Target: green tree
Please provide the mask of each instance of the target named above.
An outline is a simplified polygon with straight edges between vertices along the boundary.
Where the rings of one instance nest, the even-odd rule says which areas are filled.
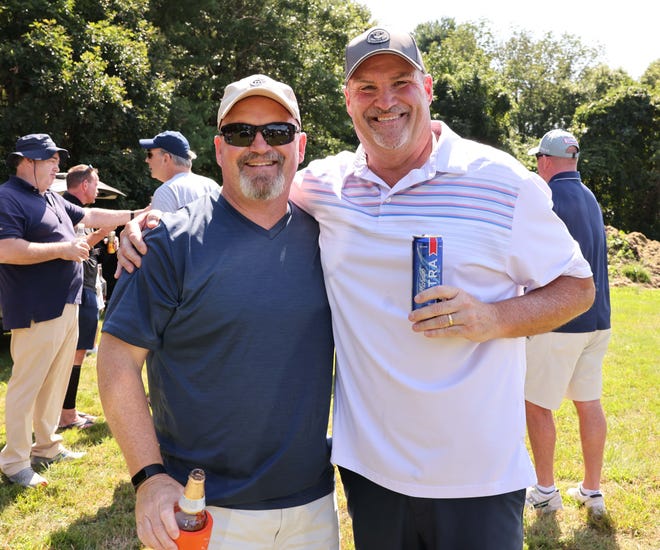
[[[4,153],[12,150],[17,137],[26,133],[43,132],[51,134],[58,144],[68,149],[71,156],[69,164],[92,163],[100,169],[101,177],[126,192],[129,199],[118,201],[119,205],[142,206],[148,202],[153,184],[141,162],[143,157],[136,149],[137,140],[144,136],[155,113],[167,113],[174,86],[152,71],[148,49],[156,34],[156,29],[144,21],[148,0],[117,0],[100,3],[91,1],[7,0],[0,9],[0,31],[4,38],[0,46],[0,147]]]
[[[586,184],[591,188],[602,205],[605,222],[625,231],[640,231],[650,238],[660,240],[660,96],[640,86],[620,87],[599,101],[583,105],[577,109],[575,116],[575,129],[581,143],[580,171]]]
[[[453,19],[445,18],[440,21],[419,25],[415,30],[415,34],[426,61],[426,69],[434,77],[434,99],[431,106],[432,114],[448,123],[461,136],[506,149],[509,126],[510,99],[497,72],[492,68],[494,43],[491,33],[485,23],[457,25]]]
[[[204,151],[197,162],[212,174],[219,178],[210,140],[216,126],[216,114],[224,88],[228,83],[255,73],[262,73],[290,84],[298,96],[304,128],[309,134],[307,160],[353,146],[355,141],[350,122],[345,112],[341,87],[343,79],[343,52],[348,39],[368,26],[368,12],[357,4],[336,0],[290,0],[285,2],[270,0],[231,0],[221,3],[209,0],[198,2],[193,12],[184,4],[172,6],[166,0],[151,0],[150,21],[161,30],[162,38],[155,50],[162,62],[154,61],[168,78],[177,79],[177,88],[168,123],[185,126],[184,133]]]
[[[573,114],[583,98],[581,82],[586,70],[596,65],[600,54],[598,50],[586,46],[576,37],[566,34],[557,39],[551,32],[546,34],[539,40],[534,40],[528,31],[516,31],[499,49],[495,60],[510,93],[515,107],[512,113],[512,126],[521,140],[537,139],[550,129],[557,127],[567,128],[571,125]]]

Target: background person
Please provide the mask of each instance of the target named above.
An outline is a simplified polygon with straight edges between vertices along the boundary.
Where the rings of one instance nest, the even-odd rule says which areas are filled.
[[[215,522],[210,547],[227,549],[264,548],[333,550],[339,547],[338,523],[334,498],[334,475],[326,436],[332,383],[333,345],[330,314],[319,258],[317,223],[287,199],[294,172],[304,157],[306,137],[301,128],[298,104],[291,89],[260,74],[227,85],[218,113],[219,136],[215,138],[216,158],[223,174],[223,194],[210,194],[169,215],[146,236],[151,252],[138,271],[120,278],[108,307],[98,355],[99,390],[105,413],[137,488],[136,505],[137,532],[142,543],[156,549],[174,549],[178,532],[173,512],[191,468],[200,467],[206,471],[206,502]],[[146,358],[153,420],[142,385],[141,368]]]
[[[16,172],[0,188],[0,300],[4,330],[11,330],[12,373],[7,385],[5,414],[6,444],[0,453],[0,468],[11,482],[27,487],[45,486],[48,481],[34,470],[57,461],[80,458],[84,453],[70,451],[61,444],[62,438],[56,432],[78,337],[78,309],[82,286],[82,262],[89,257],[89,244],[75,236],[74,226],[81,222],[90,227],[116,226],[128,222],[133,216],[133,212],[83,208],[73,204],[49,190],[58,172],[60,157],[67,158],[69,152],[56,146],[48,134],[30,134],[17,139],[15,151],[8,156],[8,163]]]
[[[602,515],[606,510],[600,486],[606,431],[606,421],[600,399],[602,392],[602,365],[610,337],[610,299],[608,275],[606,234],[601,209],[592,192],[582,183],[577,168],[579,153],[578,140],[571,134],[559,128],[545,133],[538,147],[530,149],[529,154],[536,156],[539,175],[547,182],[552,191],[553,209],[566,225],[569,231],[578,243],[593,272],[596,288],[596,299],[589,310],[551,332],[530,337],[527,342],[527,368],[525,388],[527,426],[538,482],[527,490],[527,504],[540,512],[553,512],[563,508],[560,492],[555,486],[553,465],[556,436],[553,411],[558,409],[564,397],[572,400],[577,411],[584,464],[584,479],[577,487],[568,489],[568,494],[586,506],[591,514]]]
[[[143,139],[139,141],[141,147],[147,149],[147,156],[145,162],[149,165],[151,176],[163,183],[154,192],[151,204],[152,208],[167,212],[173,212],[192,201],[209,193],[219,192],[219,185],[212,179],[192,173],[192,161],[196,158],[196,154],[190,150],[188,141],[180,132],[167,130],[159,134],[152,139]]]
[[[78,313],[79,336],[71,373],[59,421],[59,429],[68,429],[72,428],[85,429],[94,425],[95,416],[76,410],[76,402],[82,364],[87,351],[94,348],[98,329],[99,311],[97,296],[97,281],[99,276],[98,259],[104,239],[114,227],[95,229],[85,228],[86,239],[90,249],[88,258],[83,261],[83,288]],[[94,203],[98,193],[99,178],[97,169],[90,165],[80,164],[69,169],[66,178],[67,189],[62,196],[70,202],[79,206],[86,206]]]

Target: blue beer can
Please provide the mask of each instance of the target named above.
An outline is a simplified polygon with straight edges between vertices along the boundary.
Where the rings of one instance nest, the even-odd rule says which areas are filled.
[[[413,298],[422,291],[434,286],[442,285],[443,253],[443,241],[441,236],[423,235],[419,236],[413,236],[412,249],[412,309],[415,310],[436,302],[436,300],[423,303],[416,303]]]

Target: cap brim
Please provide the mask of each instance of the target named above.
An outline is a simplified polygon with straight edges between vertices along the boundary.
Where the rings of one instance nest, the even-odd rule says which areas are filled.
[[[139,145],[144,148],[147,149],[152,149],[157,147],[154,144],[154,140],[152,139],[140,139],[139,141]]]
[[[55,153],[59,153],[61,160],[67,160],[69,156],[67,149],[57,148],[55,149],[48,149],[37,151],[13,152],[8,155],[7,160],[11,159],[15,157],[19,157],[28,158],[32,160],[47,160],[51,158]]]
[[[539,151],[539,145],[528,150],[528,155],[536,155]]]

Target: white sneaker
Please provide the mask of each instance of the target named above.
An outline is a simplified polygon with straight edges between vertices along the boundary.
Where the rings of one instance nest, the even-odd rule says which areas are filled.
[[[563,509],[563,503],[560,493],[558,489],[550,493],[545,493],[541,491],[535,486],[527,488],[526,494],[526,504],[527,506],[536,510],[537,514],[545,514],[555,512]]]
[[[44,468],[54,463],[65,461],[76,460],[82,458],[87,453],[83,452],[72,451],[63,447],[62,450],[54,457],[50,458],[38,456],[31,456],[31,464],[33,468]]]
[[[567,494],[576,500],[582,505],[585,505],[589,513],[596,515],[604,515],[606,512],[606,508],[604,502],[604,497],[600,491],[590,494],[585,494],[581,484],[578,484],[578,486],[567,490]]]
[[[35,472],[30,466],[20,471],[16,474],[11,476],[7,476],[10,482],[20,485],[27,488],[35,488],[49,485],[48,481],[43,477]]]

